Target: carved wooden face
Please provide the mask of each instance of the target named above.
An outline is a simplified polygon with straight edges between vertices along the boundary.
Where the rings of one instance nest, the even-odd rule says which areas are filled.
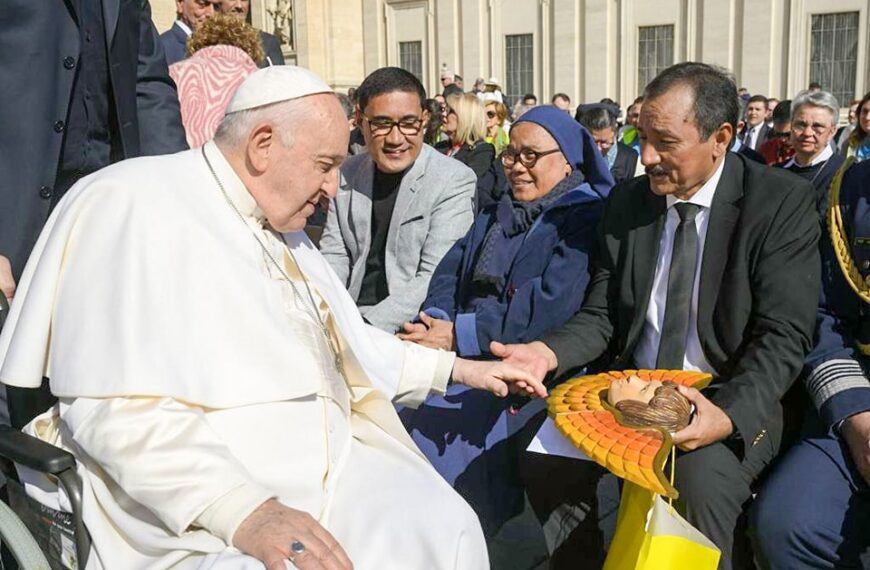
[[[610,404],[614,406],[621,401],[626,400],[636,400],[648,404],[655,394],[656,389],[663,384],[658,381],[645,381],[636,376],[635,374],[626,379],[619,379],[612,382],[608,391],[608,400]]]

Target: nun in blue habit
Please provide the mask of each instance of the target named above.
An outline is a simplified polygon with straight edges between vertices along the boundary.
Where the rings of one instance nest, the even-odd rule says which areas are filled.
[[[479,213],[467,234],[448,251],[433,275],[420,317],[406,326],[401,338],[429,346],[454,350],[462,357],[491,358],[490,342],[526,343],[563,324],[580,308],[592,270],[590,257],[595,246],[597,225],[614,179],[589,132],[563,111],[543,105],[527,112],[512,125],[510,145],[500,157],[511,190]],[[416,443],[435,467],[474,508],[488,537],[496,536],[503,525],[523,509],[524,493],[518,474],[518,459],[531,437],[530,419],[542,416],[543,400],[520,406],[516,398],[499,399],[490,394],[449,385],[446,395],[430,397],[419,409],[400,409],[400,416]]]

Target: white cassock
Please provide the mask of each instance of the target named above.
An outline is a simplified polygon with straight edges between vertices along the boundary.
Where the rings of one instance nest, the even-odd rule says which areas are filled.
[[[68,193],[48,222],[26,268],[0,342],[0,380],[9,385],[32,387],[47,375],[60,404],[30,423],[28,431],[75,454],[84,486],[84,518],[94,543],[87,568],[262,568],[262,564],[229,546],[235,529],[259,504],[272,497],[314,516],[336,537],[358,569],[488,569],[485,542],[475,514],[418,453],[389,401],[416,406],[432,391],[444,391],[455,355],[406,343],[364,324],[349,295],[303,232],[281,236],[263,228],[261,211],[214,144],[203,147],[227,193],[223,195],[199,148],[169,156],[128,160],[85,178]],[[306,293],[304,274],[320,315],[339,342],[346,374],[340,375]],[[66,502],[39,478],[27,473],[28,491],[45,502]],[[254,238],[259,238],[302,294],[298,295]]]

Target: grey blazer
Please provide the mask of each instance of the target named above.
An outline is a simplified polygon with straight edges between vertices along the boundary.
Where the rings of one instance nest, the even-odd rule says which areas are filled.
[[[472,170],[454,159],[445,156],[424,144],[421,153],[401,182],[392,216],[386,244],[385,266],[389,296],[377,305],[360,308],[366,320],[380,329],[393,333],[416,315],[426,295],[430,279],[436,267],[451,246],[465,235],[472,223],[476,178]],[[356,301],[359,295],[371,241],[372,186],[375,169],[374,163],[368,152],[348,158],[341,168],[341,180],[336,197],[331,201],[325,228],[319,245],[322,253]]]

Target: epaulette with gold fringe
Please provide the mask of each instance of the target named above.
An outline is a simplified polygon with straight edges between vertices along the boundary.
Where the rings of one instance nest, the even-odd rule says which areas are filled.
[[[863,278],[858,269],[851,254],[847,232],[844,226],[840,204],[840,189],[845,172],[854,162],[854,157],[849,157],[836,173],[832,181],[829,191],[829,198],[827,210],[827,223],[834,252],[840,267],[847,282],[863,302],[870,304],[870,283]]]

